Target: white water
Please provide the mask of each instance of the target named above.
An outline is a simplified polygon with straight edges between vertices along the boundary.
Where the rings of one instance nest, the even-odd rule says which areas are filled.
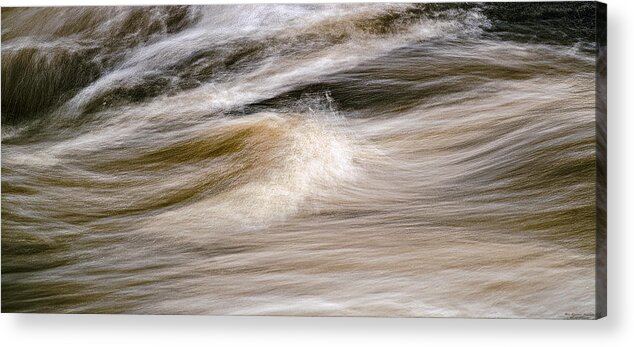
[[[32,70],[21,86],[23,95],[45,82],[61,90],[37,110],[21,105],[9,107],[27,120],[3,124],[2,169],[3,311],[220,314],[377,315],[467,317],[560,317],[595,313],[594,55],[568,45],[513,42],[485,35],[492,24],[480,9],[422,10],[411,15],[412,5],[379,5],[261,5],[190,8],[179,16],[164,8],[135,12],[130,8],[88,9],[26,9],[3,13],[3,75],[25,60]],[[67,76],[63,64],[77,64],[77,86],[60,93]],[[94,78],[79,78],[93,67],[100,72]]]

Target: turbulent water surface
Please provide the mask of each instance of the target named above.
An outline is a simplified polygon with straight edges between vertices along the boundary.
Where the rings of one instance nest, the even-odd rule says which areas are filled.
[[[2,311],[32,312],[450,316],[511,317],[592,317],[595,313],[596,194],[595,115],[595,73],[602,50],[595,43],[595,4],[349,4],[171,7],[2,8]]]

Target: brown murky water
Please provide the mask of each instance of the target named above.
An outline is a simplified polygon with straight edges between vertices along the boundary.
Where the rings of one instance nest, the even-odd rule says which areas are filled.
[[[582,35],[561,34],[558,21],[535,34],[528,18],[523,22],[507,18],[503,9],[494,5],[373,5],[275,5],[137,8],[35,8],[2,10],[2,308],[4,312],[347,315],[470,317],[591,317],[595,314],[596,210],[596,139],[595,106],[596,47]]]

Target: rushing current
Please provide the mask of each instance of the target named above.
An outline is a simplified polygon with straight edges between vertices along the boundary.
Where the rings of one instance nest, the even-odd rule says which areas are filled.
[[[386,4],[222,5],[195,7],[118,7],[2,8],[2,311],[16,312],[477,317],[592,317],[595,313],[595,285],[597,197],[596,110],[605,106],[596,93],[596,72],[602,73],[603,49],[596,45],[594,3],[504,4]]]

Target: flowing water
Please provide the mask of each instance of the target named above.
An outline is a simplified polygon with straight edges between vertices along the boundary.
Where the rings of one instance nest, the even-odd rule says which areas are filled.
[[[592,318],[595,313],[597,178],[595,110],[604,107],[603,99],[596,100],[595,77],[605,50],[595,44],[595,4],[368,4],[266,5],[180,7],[2,8],[2,311],[9,312],[338,315]]]

